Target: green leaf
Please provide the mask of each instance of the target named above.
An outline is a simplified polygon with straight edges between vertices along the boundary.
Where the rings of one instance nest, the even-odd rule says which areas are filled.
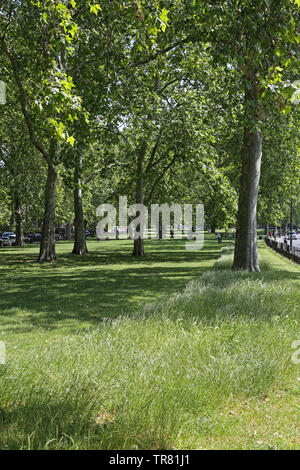
[[[67,142],[70,143],[71,146],[74,147],[75,139],[73,136],[69,136],[67,139]]]
[[[167,11],[164,7],[161,12],[160,17],[159,17],[163,24],[161,28],[163,32],[165,31],[168,24],[168,9]]]
[[[95,13],[97,16],[98,14],[98,12],[102,10],[101,6],[98,4],[94,4],[96,5],[90,5],[90,12]]]

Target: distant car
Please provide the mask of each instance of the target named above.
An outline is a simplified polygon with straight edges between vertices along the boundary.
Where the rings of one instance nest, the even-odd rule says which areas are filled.
[[[30,243],[33,243],[35,240],[35,234],[33,233],[27,233],[25,236],[28,238]]]
[[[11,234],[13,235],[2,235],[1,240],[1,246],[11,246],[15,244],[16,238],[15,234]]]
[[[85,235],[86,237],[90,236],[90,231],[89,230],[85,230]]]
[[[41,239],[41,234],[40,233],[36,233],[35,235],[34,233],[34,240],[36,241],[40,241]]]
[[[15,236],[15,233],[13,232],[7,232],[9,231],[5,232],[2,234],[2,238],[3,237]]]
[[[289,239],[293,238],[291,239],[293,240],[297,240],[297,237],[296,232],[290,232],[288,236]]]
[[[23,242],[26,243],[31,243],[31,238],[29,236],[25,235],[23,237]]]
[[[62,236],[61,238],[61,235],[56,233],[55,236],[55,240],[57,241],[61,240]]]

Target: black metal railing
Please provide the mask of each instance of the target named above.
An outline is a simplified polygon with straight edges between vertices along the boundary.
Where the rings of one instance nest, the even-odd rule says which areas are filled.
[[[277,252],[284,256],[298,263],[300,263],[300,248],[292,246],[288,243],[285,243],[266,236],[265,239],[266,244],[276,251]]]

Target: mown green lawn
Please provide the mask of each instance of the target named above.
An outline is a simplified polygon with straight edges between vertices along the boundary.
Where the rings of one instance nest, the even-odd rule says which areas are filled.
[[[88,242],[89,255],[81,257],[71,254],[73,242],[58,242],[57,247],[59,262],[40,265],[36,263],[38,252],[38,245],[27,245],[24,249],[14,248],[0,248],[0,270],[1,284],[0,310],[2,323],[1,327],[14,333],[15,326],[17,334],[35,332],[35,327],[59,329],[69,325],[71,329],[97,324],[104,318],[112,318],[132,311],[136,313],[141,304],[183,289],[188,281],[200,275],[204,269],[211,267],[220,255],[221,248],[214,239],[208,239],[203,250],[193,253],[185,250],[185,242],[180,240],[174,241],[165,240],[164,242],[153,240],[146,241],[146,256],[141,258],[131,257],[133,241],[128,240],[120,241]]]
[[[59,263],[43,265],[35,263],[38,247],[0,249],[0,339],[6,342],[7,364],[0,367],[0,449],[136,449],[249,448],[253,449],[280,448],[300,448],[296,425],[299,420],[299,367],[291,362],[292,344],[299,337],[300,283],[300,268],[261,245],[260,251],[263,271],[258,274],[232,273],[230,269],[230,250],[217,262],[221,248],[214,238],[207,237],[204,249],[198,252],[187,252],[182,241],[147,241],[145,258],[131,258],[132,241],[89,242],[90,255],[80,258],[70,255],[71,243],[58,243]]]

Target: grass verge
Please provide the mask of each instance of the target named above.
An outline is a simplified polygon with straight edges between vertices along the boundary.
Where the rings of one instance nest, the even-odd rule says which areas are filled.
[[[8,346],[8,362],[0,371],[0,447],[11,449],[160,449],[170,448],[291,449],[299,448],[297,425],[299,389],[299,368],[291,361],[292,344],[297,338],[300,299],[299,288],[300,268],[260,245],[262,272],[258,274],[233,272],[227,269],[231,253],[227,253],[216,264],[214,270],[204,271],[216,261],[219,248],[215,241],[209,240],[204,251],[195,255],[188,252],[180,252],[177,243],[149,245],[149,257],[131,266],[122,242],[107,250],[107,257],[116,261],[98,266],[102,254],[94,253],[95,263],[79,261],[67,268],[70,258],[64,254],[61,266],[15,266],[15,278],[24,277],[24,283],[9,283],[10,293],[15,295],[16,308],[3,302],[2,324]],[[30,289],[29,273],[33,272],[39,285],[37,272],[44,273],[48,282],[55,284],[46,291],[48,304],[44,306],[42,290],[39,308],[27,295],[24,287],[27,281]],[[71,305],[64,311],[56,292],[57,281],[54,272],[62,278],[68,274],[77,286],[74,294],[65,278],[64,288]],[[80,295],[86,296],[83,286],[90,290],[88,298],[92,306],[89,311],[75,304]],[[150,303],[138,308],[132,308],[148,296]],[[189,276],[194,277],[181,292],[173,292],[188,281]],[[124,268],[129,278],[120,283],[120,274]],[[85,285],[83,279],[90,269],[94,272]],[[101,268],[110,273],[111,280],[102,277]],[[98,303],[104,286],[104,304]],[[163,292],[170,294],[158,297],[160,284]],[[22,292],[26,296],[21,309],[20,300]],[[62,313],[54,312],[59,303]],[[93,274],[96,287],[90,285]],[[8,253],[7,263],[12,262]]]

